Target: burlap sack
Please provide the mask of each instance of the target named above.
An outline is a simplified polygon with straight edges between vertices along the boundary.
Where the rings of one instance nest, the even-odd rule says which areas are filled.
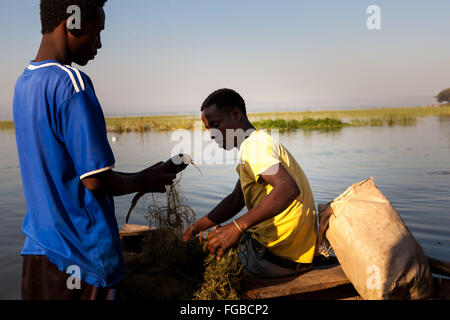
[[[320,221],[319,236],[319,243],[324,240],[328,240],[346,275],[362,298],[371,300],[386,299],[424,299],[433,296],[433,280],[428,261],[422,249],[391,204],[373,182],[373,177],[362,182],[354,184],[338,197],[327,205],[319,205],[319,217]]]

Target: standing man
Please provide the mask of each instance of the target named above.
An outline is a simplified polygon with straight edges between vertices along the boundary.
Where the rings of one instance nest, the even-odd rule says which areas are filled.
[[[87,75],[72,67],[73,63],[83,66],[93,59],[101,47],[100,34],[105,25],[104,0],[41,0],[42,41],[37,55],[17,81],[14,96],[13,111],[19,159],[27,209],[22,229],[26,237],[23,249],[22,299],[114,299],[115,288],[124,277],[125,271],[118,226],[115,216],[113,197],[138,192],[165,192],[165,185],[170,185],[175,175],[165,173],[166,167],[160,163],[137,173],[122,173],[113,171],[115,160],[107,139],[104,117],[91,81]],[[79,9],[81,26],[74,28],[68,9],[74,6]]]

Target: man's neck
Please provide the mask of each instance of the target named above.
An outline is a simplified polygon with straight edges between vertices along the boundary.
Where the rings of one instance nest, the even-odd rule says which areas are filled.
[[[249,133],[254,130],[255,130],[255,127],[249,122],[251,121],[246,120],[245,121],[241,128],[246,132],[250,132]]]
[[[254,126],[247,120],[246,120],[242,126],[239,128],[242,129],[245,133],[244,140],[248,138],[254,130],[256,130]],[[236,141],[236,148],[238,148],[239,149],[243,141]]]
[[[40,62],[48,60],[55,60],[59,62],[64,65],[70,65],[73,63],[69,57],[65,39],[64,35],[58,29],[53,32],[48,34],[44,34],[41,43],[39,50],[36,57],[34,61],[36,62]]]

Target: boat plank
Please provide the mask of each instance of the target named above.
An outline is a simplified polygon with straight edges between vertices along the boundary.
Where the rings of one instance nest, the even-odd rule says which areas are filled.
[[[144,235],[156,229],[155,227],[144,226],[142,225],[129,224],[125,224],[120,231],[120,236],[121,238],[125,237],[134,236],[139,236]]]
[[[450,300],[450,279],[434,277],[435,293],[433,299],[442,300]]]
[[[263,299],[287,296],[297,294],[318,291],[335,287],[342,285],[349,284],[350,282],[344,273],[340,265],[332,265],[323,267],[315,268],[300,275],[282,278],[272,278],[256,279],[258,278],[245,277],[243,281],[243,299]]]
[[[446,261],[442,261],[429,257],[427,257],[430,265],[431,271],[436,274],[443,275],[449,277],[450,277],[450,262]]]

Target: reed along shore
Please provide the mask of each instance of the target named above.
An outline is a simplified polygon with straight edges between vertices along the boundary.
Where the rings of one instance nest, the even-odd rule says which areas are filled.
[[[248,113],[249,118],[257,128],[288,130],[301,129],[339,129],[344,127],[355,126],[361,127],[366,126],[408,126],[415,125],[419,118],[431,116],[450,117],[450,105],[434,105],[436,106],[414,107],[358,109],[341,110],[301,111]],[[185,129],[189,130],[194,129],[195,122],[200,120],[200,116],[188,115],[166,115],[162,116],[115,117],[110,117],[106,118],[106,125],[109,132],[123,133],[128,132],[165,131],[170,131],[178,129]],[[14,126],[13,121],[0,121],[0,130],[14,130]]]

